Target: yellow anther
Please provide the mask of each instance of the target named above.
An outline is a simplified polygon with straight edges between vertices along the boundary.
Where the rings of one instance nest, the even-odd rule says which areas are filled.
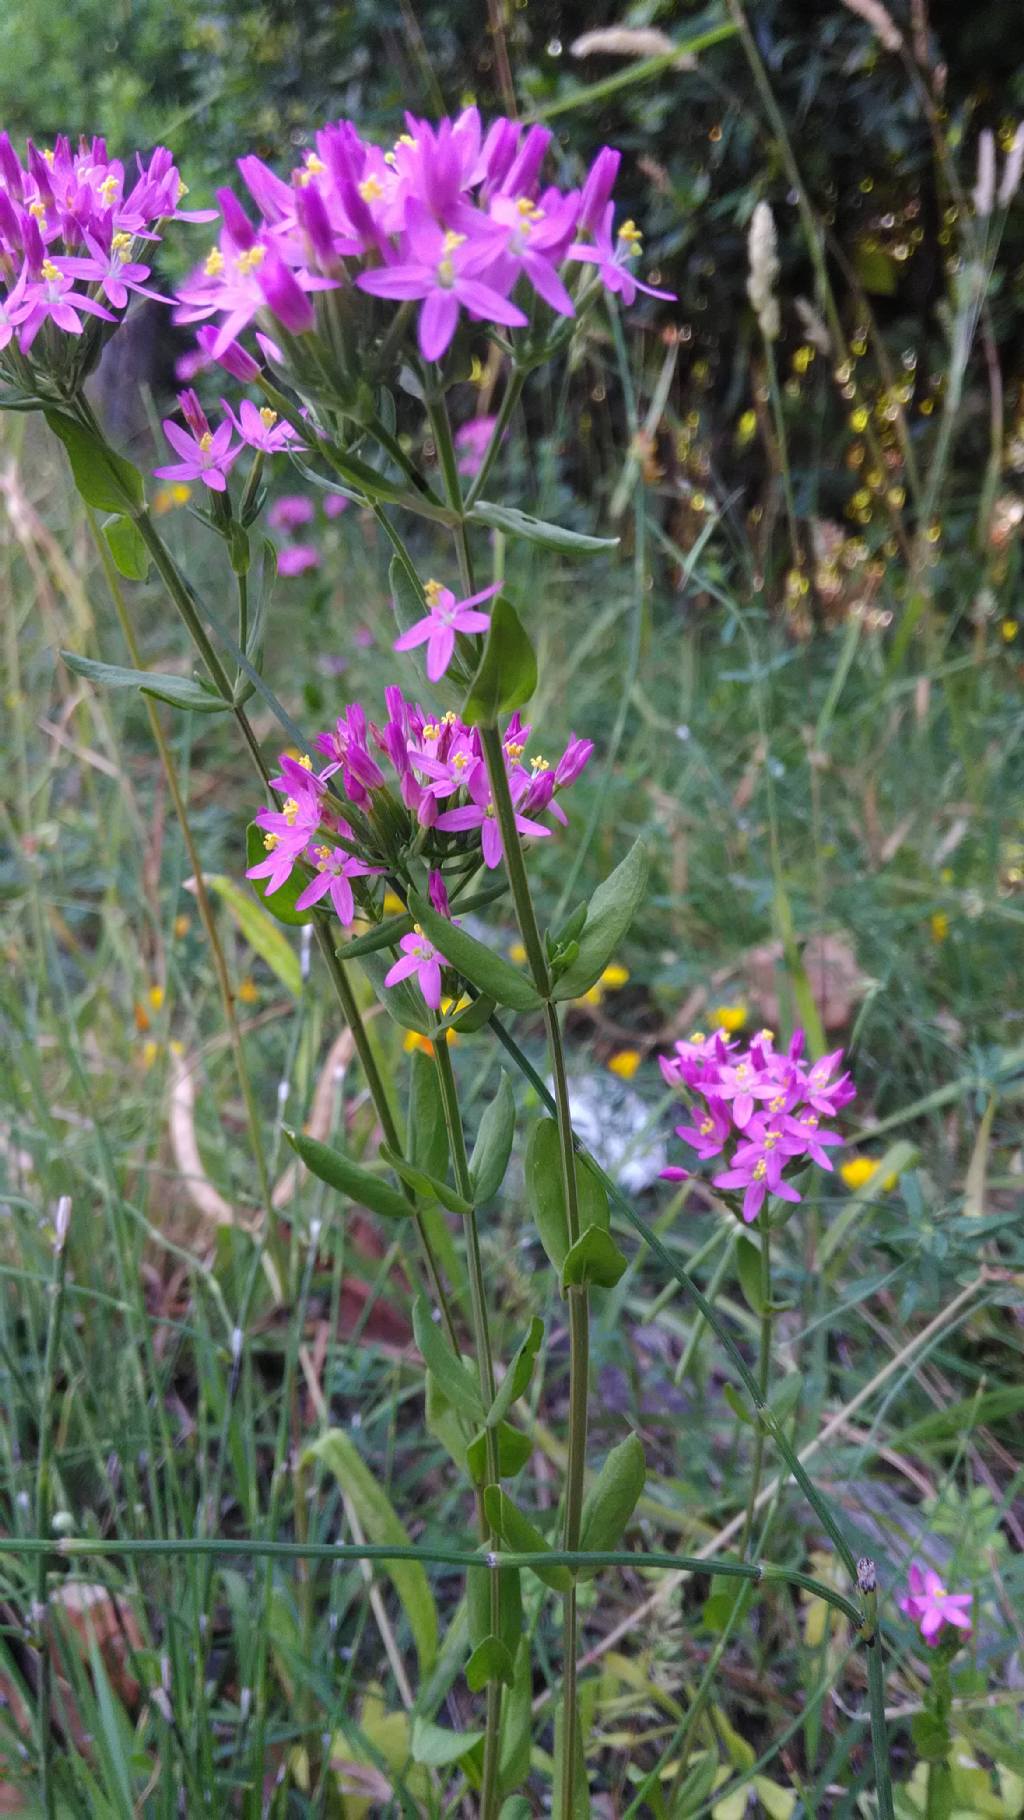
[[[524,747],[522,743],[512,741],[508,741],[505,747],[506,753],[513,761],[517,761],[522,755],[524,751]]]
[[[424,724],[423,733],[424,739],[433,741],[440,737],[441,728],[435,723],[429,722]]]
[[[633,249],[638,249],[642,241],[642,233],[631,218],[620,226],[617,237]]]
[[[447,710],[442,719],[442,724],[449,726],[454,724],[458,718],[454,710]]]
[[[293,825],[299,812],[299,804],[292,796],[285,800],[282,813],[289,826]]]
[[[443,251],[446,255],[452,253],[466,241],[467,235],[450,230],[445,234],[443,242]]]
[[[550,768],[546,759],[540,755],[536,755],[531,758],[531,767],[534,773],[538,773],[546,770]]]
[[[452,768],[460,772],[470,765],[471,761],[469,754],[462,752],[458,752],[452,759]]]
[[[767,1173],[767,1163],[762,1157],[755,1166],[753,1173],[754,1180],[759,1181],[764,1179]]]
[[[213,437],[212,432],[206,431],[200,437],[198,443],[199,448],[204,454],[209,452],[213,442]]]
[[[224,269],[225,262],[223,253],[215,246],[210,251],[204,263],[204,274],[211,277],[218,276]]]
[[[270,430],[277,421],[277,413],[268,406],[261,407],[259,413],[261,421],[266,429]],[[310,762],[307,755],[303,755],[299,762],[305,764],[308,769]]]
[[[120,257],[124,256],[130,249],[132,245],[132,236],[124,232],[119,232],[112,237],[111,248],[112,252]]]
[[[427,605],[432,608],[438,604],[443,588],[441,583],[434,579],[429,579],[424,586],[424,595]]]
[[[273,852],[280,843],[280,836],[275,833],[269,832],[264,835],[263,840],[264,847],[267,852]]]
[[[239,271],[247,274],[257,269],[264,261],[266,254],[266,248],[260,244],[255,244],[238,255],[237,264]]]
[[[189,188],[179,174],[177,181],[176,204],[180,203],[189,193]]]
[[[42,264],[41,271],[43,278],[50,282],[60,279],[60,272],[53,262],[47,259]]]
[[[375,175],[371,175],[358,184],[358,191],[361,198],[367,202],[379,200],[384,194],[383,186]]]
[[[694,1030],[688,1039],[691,1044],[696,1045],[705,1043],[707,1039],[705,1033],[699,1030]]]
[[[47,208],[46,204],[41,200],[37,199],[29,205],[29,213],[37,220],[42,220],[46,218]]]
[[[701,1135],[710,1135],[714,1129],[714,1122],[711,1117],[707,1117],[702,1120],[698,1129]]]
[[[451,259],[446,257],[439,262],[437,269],[438,278],[441,284],[446,287],[451,286],[454,280],[454,267]]]
[[[305,170],[314,175],[322,173],[326,168],[324,163],[315,152],[311,151],[307,154]]]
[[[47,164],[52,167],[54,162],[55,154],[52,148],[43,148],[42,155]]]

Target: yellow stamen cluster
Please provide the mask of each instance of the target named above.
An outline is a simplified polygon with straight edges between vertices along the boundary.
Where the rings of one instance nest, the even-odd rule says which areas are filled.
[[[60,272],[53,262],[47,259],[42,264],[41,271],[43,278],[50,282],[58,280],[60,276]]]
[[[41,200],[37,199],[30,204],[28,212],[37,220],[42,220],[46,218],[47,208],[45,203]]]
[[[288,797],[284,803],[282,812],[289,826],[293,825],[299,813],[299,803],[292,797]]]
[[[112,237],[111,250],[119,259],[123,260],[131,249],[132,243],[132,236],[124,232],[119,232]]]
[[[452,759],[452,768],[460,772],[470,765],[471,761],[470,755],[464,752],[459,752]]]
[[[618,240],[623,243],[629,256],[634,257],[640,255],[642,243],[642,233],[631,219],[623,223],[618,230]]]
[[[522,743],[512,741],[508,741],[505,747],[506,753],[509,758],[515,762],[521,757],[524,751],[524,747]]]
[[[280,843],[280,836],[272,831],[264,834],[263,841],[264,847],[267,852],[273,852]]]
[[[691,1034],[688,1040],[692,1045],[702,1044],[706,1042],[706,1034],[700,1030],[694,1030]]]
[[[206,276],[216,277],[223,271],[225,263],[224,256],[218,247],[214,247],[210,251],[204,263],[203,269]]]
[[[424,724],[423,733],[424,739],[434,741],[440,737],[441,730],[440,726],[433,722],[429,722]]]
[[[266,248],[262,245],[256,244],[239,254],[237,260],[237,265],[240,272],[247,274],[257,269],[264,261],[266,254]]]
[[[535,774],[546,770],[550,768],[547,759],[539,755],[536,755],[531,758],[531,768]]]
[[[380,200],[384,193],[383,187],[380,181],[376,176],[371,174],[358,185],[358,191],[361,198],[368,203],[374,201]]]
[[[266,430],[271,430],[277,421],[277,413],[268,406],[260,407],[259,416]],[[300,763],[304,763],[308,769],[310,764],[307,754],[300,758]]]
[[[767,1162],[762,1158],[757,1163],[753,1171],[753,1180],[760,1181],[764,1179],[767,1173]]]
[[[438,604],[443,588],[441,583],[435,579],[428,579],[424,586],[424,597],[428,606],[432,608]]]
[[[203,454],[208,453],[212,445],[213,439],[212,432],[206,431],[200,436],[198,445]]]
[[[108,175],[99,186],[99,195],[103,202],[108,205],[114,200],[118,186],[118,178],[113,175]]]
[[[442,245],[444,254],[451,254],[466,241],[467,235],[450,230],[445,233]]]

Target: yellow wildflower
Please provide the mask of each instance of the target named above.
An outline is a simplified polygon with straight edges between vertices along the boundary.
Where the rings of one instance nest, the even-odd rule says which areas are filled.
[[[747,1020],[748,1012],[747,1007],[741,1003],[720,1006],[712,1015],[712,1020],[715,1025],[730,1035],[742,1029]]]
[[[626,1081],[632,1080],[636,1073],[643,1058],[640,1050],[627,1048],[615,1052],[608,1060],[607,1066],[609,1071],[618,1077]]]

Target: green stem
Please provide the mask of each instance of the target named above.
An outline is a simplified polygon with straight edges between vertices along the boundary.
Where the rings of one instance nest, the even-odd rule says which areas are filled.
[[[772,1330],[770,1252],[770,1229],[767,1223],[767,1210],[763,1208],[760,1223],[760,1276],[759,1291],[761,1303],[757,1387],[762,1406],[767,1404]],[[764,1424],[759,1420],[756,1428],[753,1459],[747,1500],[739,1547],[740,1555],[746,1555],[758,1501],[763,1471],[766,1432]]]
[[[544,947],[534,909],[508,781],[501,738],[496,727],[484,727],[480,729],[485,761],[502,838],[505,864],[518,921],[532,976],[538,991],[547,1000],[551,984]]]
[[[880,1627],[876,1629],[867,1648],[867,1657],[870,1721],[879,1820],[893,1820],[894,1807],[890,1757],[885,1709],[885,1678]]]
[[[70,1200],[64,1196],[57,1207],[54,1247],[54,1273],[48,1288],[50,1302],[43,1365],[39,1418],[39,1446],[36,1480],[35,1516],[37,1529],[45,1547],[37,1555],[36,1570],[34,1623],[39,1635],[38,1738],[41,1801],[48,1820],[56,1814],[52,1769],[53,1731],[52,1706],[52,1662],[48,1632],[47,1561],[51,1545],[44,1542],[50,1526],[54,1386],[66,1289],[66,1242],[71,1210]]]
[[[765,356],[778,457],[791,551],[792,566],[799,571],[803,565],[798,533],[796,508],[789,457],[788,442],[774,346],[768,337],[764,336]]]
[[[477,1367],[481,1395],[487,1410],[493,1404],[496,1389],[485,1294],[485,1286],[475,1210],[471,1208],[463,1217]],[[473,1200],[473,1189],[453,1068],[444,1036],[432,1045],[457,1190],[468,1202]],[[480,1802],[481,1820],[491,1820],[497,1804],[501,1730],[502,1689],[499,1680],[487,1683],[483,1773]],[[486,1486],[499,1484],[497,1431],[489,1425],[485,1430]],[[491,1567],[489,1575],[491,1634],[500,1635],[501,1584],[499,1568]],[[494,1546],[499,1539],[483,1514],[483,1503],[480,1499],[482,1539],[486,1547]]]

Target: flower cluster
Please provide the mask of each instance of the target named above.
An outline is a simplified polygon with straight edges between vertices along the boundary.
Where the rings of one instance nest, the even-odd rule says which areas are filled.
[[[180,206],[186,190],[168,150],[157,147],[146,163],[137,155],[133,171],[108,155],[105,139],[81,140],[76,152],[66,136],[59,136],[52,148],[39,149],[29,140],[23,164],[5,132],[0,137],[0,350],[15,340],[20,353],[27,356],[45,324],[78,338],[84,330],[83,315],[114,323],[134,293],[169,303],[150,287],[151,265],[136,256],[159,241],[158,225],[167,219],[211,220],[212,211],[185,211]]]
[[[658,1059],[665,1082],[694,1096],[690,1123],[676,1126],[677,1135],[694,1150],[702,1162],[718,1156],[736,1139],[727,1167],[712,1177],[715,1186],[743,1191],[742,1212],[746,1223],[756,1219],[768,1194],[796,1203],[801,1197],[783,1172],[805,1159],[831,1170],[828,1150],[844,1142],[839,1133],[822,1125],[822,1118],[832,1118],[856,1096],[848,1073],[836,1076],[843,1054],[838,1050],[809,1065],[803,1058],[804,1034],[798,1029],[785,1051],[776,1050],[772,1031],[763,1030],[742,1050],[720,1030],[709,1036],[699,1031],[674,1046],[673,1054]],[[689,1172],[675,1167],[664,1172],[669,1179],[684,1179]]]
[[[301,909],[327,895],[342,923],[351,924],[356,910],[350,880],[382,872],[404,876],[412,853],[436,870],[438,902],[447,904],[441,873],[446,865],[498,867],[504,850],[478,732],[450,712],[435,720],[393,686],[386,691],[387,720],[382,726],[369,722],[360,704],[350,704],[331,730],[317,734],[313,745],[323,761],[317,770],[310,759],[282,755],[280,773],[270,784],[285,799],[279,808],[263,808],[254,819],[263,832],[266,855],[246,875],[264,881],[268,895],[282,888],[298,865],[316,874],[297,900]],[[564,824],[566,817],[557,797],[583,770],[593,751],[591,742],[573,737],[555,764],[538,755],[525,759],[532,730],[515,715],[504,734],[503,750],[519,834],[531,838],[547,838],[553,829],[538,818],[547,815]]]
[[[219,190],[222,224],[217,243],[179,292],[179,322],[220,322],[208,350],[220,360],[255,319],[272,318],[275,333],[296,337],[314,329],[317,293],[354,291],[395,304],[418,303],[418,348],[426,361],[442,358],[463,316],[509,329],[526,329],[539,301],[555,318],[572,319],[579,304],[567,285],[584,265],[593,267],[604,287],[630,305],[640,289],[660,298],[671,295],[640,282],[635,273],[642,237],[631,220],[615,227],[612,194],[621,155],[610,148],[602,149],[580,190],[562,191],[540,179],[552,133],[499,117],[485,133],[475,106],[434,125],[407,115],[406,130],[388,151],[363,139],[350,120],[323,127],[303,162],[284,181],[255,156],[242,157],[238,167],[260,218],[255,225],[231,190]]]
[[[932,1648],[938,1644],[946,1627],[951,1626],[969,1636],[972,1630],[971,1611],[972,1595],[948,1592],[938,1573],[913,1561],[908,1572],[908,1593],[898,1600],[900,1609],[918,1625],[923,1640]]]

